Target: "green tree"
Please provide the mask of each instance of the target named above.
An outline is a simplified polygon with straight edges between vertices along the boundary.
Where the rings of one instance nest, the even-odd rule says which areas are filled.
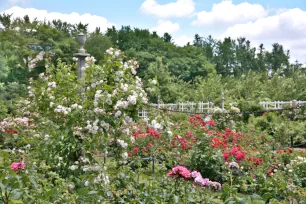
[[[235,57],[234,53],[235,41],[233,40],[229,37],[230,38],[226,38],[222,41],[217,42],[216,52],[216,56],[214,61],[216,65],[216,69],[218,73],[222,74],[224,76],[231,75],[229,74],[234,74],[235,68]]]
[[[266,65],[266,54],[265,49],[263,44],[260,44],[257,55],[257,61],[256,59],[257,65],[257,70],[260,72],[266,72],[268,71]]]
[[[103,58],[107,49],[109,49],[113,45],[111,40],[110,38],[99,33],[91,33],[89,37],[86,42],[86,46],[85,46],[88,53],[89,53],[96,58],[97,62],[100,62]]]
[[[0,14],[0,22],[4,27],[5,29],[9,29],[11,25],[12,21],[11,18],[12,14],[7,14],[3,13],[5,14]]]
[[[117,31],[115,26],[112,26],[112,28],[107,28],[106,35],[107,36],[112,40],[113,45],[116,45],[117,47],[118,43],[118,31]]]
[[[203,47],[205,54],[205,55],[210,62],[212,62],[214,58],[215,51],[216,45],[216,40],[211,37],[213,36],[209,35],[208,37],[204,39],[203,43]]]
[[[171,73],[173,75],[184,80],[185,81],[192,81],[197,77],[206,77],[209,73],[214,72],[214,65],[208,62],[206,58],[202,55],[203,56],[199,55],[196,57],[192,58],[186,57],[172,58],[169,62],[169,70]]]
[[[272,46],[272,50],[271,52],[267,52],[266,57],[266,59],[269,72],[270,71],[274,74],[277,70],[282,69],[282,70],[289,69],[289,65],[290,53],[289,51],[285,51],[282,45],[278,44],[279,43],[274,43]]]
[[[168,43],[171,43],[172,41],[172,36],[168,33],[166,32],[163,37],[163,40]]]

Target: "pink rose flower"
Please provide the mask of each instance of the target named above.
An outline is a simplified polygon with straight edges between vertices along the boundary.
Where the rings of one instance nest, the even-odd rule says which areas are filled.
[[[22,161],[20,162],[13,162],[11,165],[11,169],[16,172],[21,169],[25,169],[26,167],[25,163]]]

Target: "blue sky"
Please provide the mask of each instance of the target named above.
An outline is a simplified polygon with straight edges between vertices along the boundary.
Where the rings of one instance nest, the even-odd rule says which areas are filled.
[[[0,12],[14,13],[14,17],[28,14],[32,17],[47,18],[61,18],[72,23],[79,21],[89,23],[92,29],[98,25],[104,30],[110,26],[115,25],[119,28],[122,25],[130,25],[133,27],[145,28],[151,31],[155,30],[161,35],[165,32],[171,33],[174,38],[176,44],[183,45],[192,40],[195,33],[205,36],[212,35],[216,38],[220,39],[224,37],[230,36],[234,38],[241,36],[247,37],[256,46],[263,42],[268,50],[273,42],[278,42],[284,45],[286,49],[291,49],[292,60],[298,59],[302,62],[306,62],[306,26],[306,0],[89,0],[85,1],[73,0],[0,0]],[[78,14],[72,15],[73,11]]]

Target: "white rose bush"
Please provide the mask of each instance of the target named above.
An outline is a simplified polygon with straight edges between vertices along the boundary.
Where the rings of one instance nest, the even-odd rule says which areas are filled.
[[[85,79],[79,79],[75,70],[75,65],[68,65],[59,60],[57,66],[47,65],[45,73],[40,74],[38,80],[31,80],[28,88],[29,102],[21,109],[29,114],[30,119],[35,125],[27,136],[32,143],[31,160],[26,158],[27,164],[34,160],[36,166],[44,167],[69,183],[67,185],[68,192],[78,189],[83,185],[86,190],[82,189],[84,193],[97,194],[99,188],[99,195],[107,197],[112,195],[107,186],[111,182],[106,167],[101,166],[93,157],[96,152],[113,155],[120,163],[124,164],[128,158],[127,148],[129,137],[122,133],[123,124],[133,122],[137,118],[138,110],[147,101],[147,96],[142,87],[141,79],[135,76],[138,63],[132,60],[126,61],[121,51],[110,48],[107,52],[105,63],[101,66],[94,64],[95,60],[92,56],[86,58],[86,64],[82,69],[85,73]],[[37,173],[43,173],[43,168],[39,168]],[[14,168],[18,169],[16,165],[20,163],[14,163]]]
[[[106,152],[112,138],[121,142],[118,147],[123,144],[126,146],[120,130],[121,125],[128,120],[133,121],[137,116],[137,111],[143,103],[147,103],[146,93],[142,88],[142,84],[141,79],[135,76],[138,65],[136,61],[124,61],[124,56],[119,50],[111,49],[107,51],[108,55],[106,62],[103,66],[95,65],[95,59],[92,57],[86,57],[86,65],[82,68],[85,73],[85,79],[78,79],[76,73],[73,69],[74,67],[59,61],[57,67],[51,66],[48,67],[45,74],[41,74],[39,78],[29,87],[30,103],[28,109],[31,113],[31,117],[35,120],[36,127],[41,139],[38,146],[44,154],[38,155],[41,159],[46,161],[52,168],[62,176],[66,177],[73,172],[70,171],[82,173],[82,161],[79,160],[82,156],[88,158],[90,163],[94,152]],[[124,148],[114,156],[122,155],[122,159],[126,159]]]

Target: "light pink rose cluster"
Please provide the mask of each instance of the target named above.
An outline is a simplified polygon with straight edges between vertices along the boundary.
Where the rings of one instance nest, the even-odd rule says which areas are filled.
[[[21,118],[5,118],[4,120],[0,121],[0,131],[4,132],[8,129],[12,128],[13,127],[24,127],[26,128],[31,126],[32,120],[32,119],[25,117]]]
[[[207,178],[203,178],[200,172],[194,171],[192,172],[185,167],[181,166],[177,166],[173,168],[172,171],[167,174],[167,176],[171,177],[175,177],[184,178],[185,180],[189,179],[193,179],[194,183],[204,188],[207,188],[216,190],[220,191],[222,187],[220,183],[212,181],[211,181]]]
[[[218,190],[218,191],[221,190],[221,184],[217,182],[211,181],[207,178],[203,178],[200,172],[194,171],[191,173],[192,177],[193,179],[194,177],[194,182],[198,185],[202,187],[206,187],[211,189]]]

